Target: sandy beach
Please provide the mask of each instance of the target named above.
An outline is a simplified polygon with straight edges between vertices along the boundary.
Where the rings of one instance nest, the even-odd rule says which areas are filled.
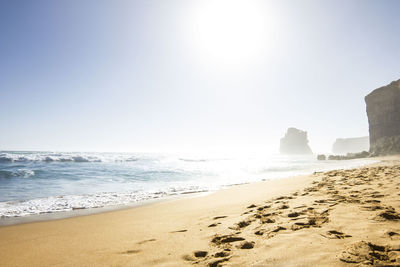
[[[355,169],[343,170],[235,186],[204,196],[170,200],[133,208],[64,219],[0,227],[0,266],[207,266],[352,266],[356,264],[395,266],[400,265],[400,199],[399,194],[400,156],[384,157],[381,162]]]
[[[400,1],[274,0],[267,1],[225,0],[136,0],[130,1],[90,0],[86,1],[4,0],[0,4],[0,267],[145,267],[149,266],[182,267],[254,266],[311,267],[400,266],[400,34]]]

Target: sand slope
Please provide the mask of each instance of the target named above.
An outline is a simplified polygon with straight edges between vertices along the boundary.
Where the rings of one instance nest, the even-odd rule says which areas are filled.
[[[163,202],[141,207],[67,219],[0,227],[0,266],[196,266],[217,266],[221,265],[242,266],[349,266],[373,264],[400,265],[400,168],[398,157],[392,157],[372,166],[351,170],[340,170],[300,177],[236,186],[205,196]]]
[[[227,228],[223,226],[210,241],[208,251],[209,256],[202,259],[192,257],[191,259],[200,263],[215,266],[222,262],[239,266],[253,265],[258,266],[343,266],[350,264],[374,265],[387,266],[400,266],[400,208],[400,166],[394,166],[386,161],[387,166],[370,167],[344,171],[333,171],[315,175],[315,180],[312,185],[296,192],[249,206],[243,214],[237,217],[237,222]]]

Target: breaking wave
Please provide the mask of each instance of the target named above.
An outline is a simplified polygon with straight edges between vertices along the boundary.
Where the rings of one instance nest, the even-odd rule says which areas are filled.
[[[30,162],[45,162],[49,163],[54,162],[74,162],[78,163],[87,162],[134,162],[140,160],[140,157],[135,157],[131,155],[126,155],[120,154],[117,156],[110,154],[111,155],[106,155],[99,153],[91,153],[86,154],[76,153],[48,153],[40,152],[36,153],[26,152],[17,153],[0,153],[0,163]]]
[[[17,217],[64,211],[69,211],[81,209],[98,208],[109,206],[117,206],[126,205],[142,201],[161,198],[164,197],[184,194],[205,192],[208,190],[193,186],[195,187],[178,188],[174,187],[161,191],[139,192],[141,191],[125,192],[107,192],[90,195],[71,195],[54,197],[40,198],[24,201],[18,201],[0,202],[0,218]]]
[[[33,170],[25,169],[19,169],[15,171],[4,170],[0,170],[0,178],[11,178],[16,177],[27,178],[35,175],[35,173]]]

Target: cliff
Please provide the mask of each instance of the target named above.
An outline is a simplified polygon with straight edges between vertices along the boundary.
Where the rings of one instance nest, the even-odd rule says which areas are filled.
[[[370,138],[370,152],[376,155],[393,154],[400,153],[400,80],[394,81],[388,85],[377,89],[372,92],[365,97],[367,108],[366,108],[368,117]]]
[[[355,153],[365,151],[369,151],[369,138],[367,135],[366,137],[348,138],[340,138],[336,139],[335,143],[333,144],[332,151],[335,154],[340,154]]]
[[[307,133],[307,132],[294,128],[288,128],[287,132],[283,138],[281,138],[280,143],[280,153],[283,154],[312,154],[312,152],[308,144]]]

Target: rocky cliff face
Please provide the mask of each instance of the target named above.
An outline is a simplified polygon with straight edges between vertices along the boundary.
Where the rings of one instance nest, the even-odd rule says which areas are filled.
[[[332,151],[335,154],[339,154],[356,153],[364,151],[369,151],[369,138],[367,135],[366,137],[348,138],[340,138],[336,139],[335,143],[333,144]]]
[[[286,133],[284,137],[280,140],[280,153],[283,154],[312,154],[312,152],[308,144],[307,133],[307,132],[294,128],[289,128]]]
[[[370,152],[379,155],[400,153],[400,80],[393,82],[386,86],[376,89],[365,97],[365,99],[367,106],[367,112],[369,124],[370,140]]]

